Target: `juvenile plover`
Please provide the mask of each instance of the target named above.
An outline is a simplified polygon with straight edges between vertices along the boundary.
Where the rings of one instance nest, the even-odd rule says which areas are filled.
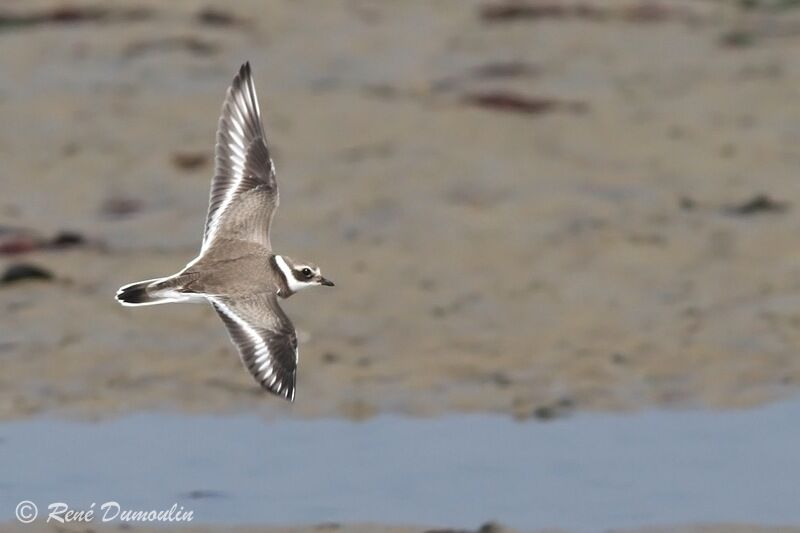
[[[298,355],[298,345],[294,326],[278,304],[278,297],[286,298],[306,288],[319,285],[333,286],[316,265],[273,253],[270,241],[270,224],[280,201],[274,166],[267,146],[254,84],[249,63],[244,63],[227,92],[218,124],[215,151],[215,173],[211,184],[210,201],[200,253],[179,272],[171,276],[128,284],[119,289],[115,298],[124,306],[139,306],[178,302],[210,302],[221,318],[246,367],[263,388],[290,401],[294,401]]]

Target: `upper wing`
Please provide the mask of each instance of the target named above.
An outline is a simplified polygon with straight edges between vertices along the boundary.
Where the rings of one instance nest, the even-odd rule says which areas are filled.
[[[221,233],[226,238],[260,242],[270,248],[269,228],[273,214],[279,203],[279,198],[274,166],[265,140],[255,88],[249,64],[245,62],[227,92],[218,125],[215,153],[215,174],[211,186],[210,199],[202,250],[206,250]]]
[[[298,354],[297,339],[292,323],[279,306],[275,295],[265,295],[235,301],[224,298],[210,297],[209,299],[226,326],[232,340],[238,349],[243,363],[263,388],[290,401],[294,402]]]

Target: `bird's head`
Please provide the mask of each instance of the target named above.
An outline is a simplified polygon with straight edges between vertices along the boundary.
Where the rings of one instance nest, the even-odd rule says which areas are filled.
[[[275,255],[275,261],[284,279],[289,290],[294,293],[307,288],[320,285],[325,286],[334,286],[333,282],[322,276],[320,268],[312,263],[304,261],[298,261],[284,255]]]

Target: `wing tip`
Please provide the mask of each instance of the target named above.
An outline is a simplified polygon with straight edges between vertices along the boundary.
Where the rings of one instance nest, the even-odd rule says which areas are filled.
[[[238,73],[237,78],[243,83],[252,78],[252,73],[251,66],[249,61],[245,61],[241,66]]]
[[[250,83],[252,83],[252,71],[249,61],[245,61],[240,67],[237,73],[234,77],[228,89],[228,95],[239,92]]]
[[[220,131],[226,130],[226,122],[231,120],[249,128],[249,134],[264,137],[260,114],[260,110],[250,63],[246,61],[241,66],[227,90],[218,126],[218,140]],[[237,108],[240,116],[229,116],[233,111],[229,107]],[[237,104],[239,97],[241,99]]]
[[[295,400],[295,393],[296,389],[295,384],[295,377],[294,375],[285,383],[280,380],[276,380],[272,385],[268,384],[267,381],[262,381],[261,386],[270,393],[283,399],[293,404]]]
[[[263,389],[274,395],[279,397],[293,404],[295,398],[296,384],[296,369],[286,373],[280,372],[275,373],[270,376],[260,376],[252,368],[251,370],[256,377],[257,375],[257,380]]]
[[[247,368],[254,377],[263,390],[283,399],[291,403],[295,401],[296,383],[296,369],[288,372],[275,371],[277,367],[273,366],[271,371],[265,374],[251,361],[246,364]]]

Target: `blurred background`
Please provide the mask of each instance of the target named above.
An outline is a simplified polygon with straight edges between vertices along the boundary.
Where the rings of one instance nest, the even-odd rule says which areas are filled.
[[[0,5],[0,413],[0,519],[13,531],[54,530],[41,519],[23,526],[13,516],[18,500],[69,501],[78,509],[116,497],[149,510],[180,502],[195,511],[194,528],[268,527],[274,530],[420,531],[448,527],[491,532],[516,530],[765,531],[772,526],[800,526],[800,504],[796,495],[800,368],[800,218],[800,2],[793,0],[483,0],[399,1],[311,0],[209,2],[4,0]],[[301,346],[296,403],[291,405],[262,393],[244,370],[216,314],[207,306],[120,307],[112,296],[121,284],[173,273],[197,255],[207,206],[217,119],[226,88],[243,61],[251,61],[282,194],[271,237],[276,251],[318,263],[337,289],[304,293],[282,304],[297,326]],[[63,458],[77,455],[98,470],[65,470]]]

